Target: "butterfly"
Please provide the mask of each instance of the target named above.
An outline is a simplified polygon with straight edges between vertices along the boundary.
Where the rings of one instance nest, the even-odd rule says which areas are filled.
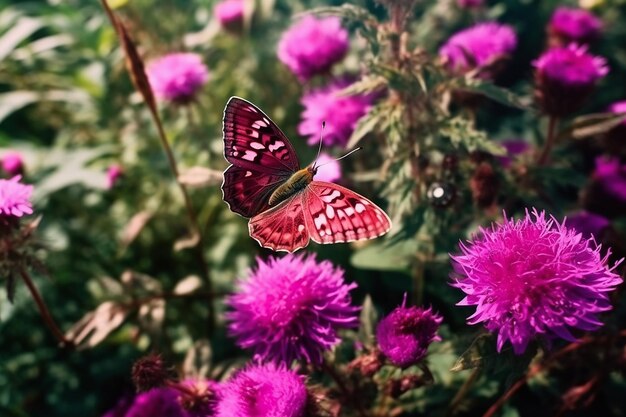
[[[388,232],[391,227],[391,221],[384,211],[364,197],[340,185],[313,180],[318,168],[315,162],[305,168],[300,168],[296,152],[287,137],[273,121],[255,105],[239,97],[231,97],[225,107],[223,121],[224,157],[231,165],[224,171],[222,188],[223,199],[232,211],[249,219],[249,233],[261,246],[277,251],[293,252],[307,246],[310,240],[323,244],[329,244],[376,238]]]

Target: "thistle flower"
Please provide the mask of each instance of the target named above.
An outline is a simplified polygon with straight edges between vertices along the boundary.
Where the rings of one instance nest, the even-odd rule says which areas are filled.
[[[610,221],[606,218],[597,214],[585,211],[582,211],[568,216],[565,222],[566,227],[571,228],[582,234],[584,239],[589,239],[593,237],[597,242],[601,241],[601,235],[606,229],[610,225]]]
[[[239,32],[243,26],[244,14],[244,0],[224,0],[217,3],[214,7],[214,13],[221,26],[226,29],[233,32]]]
[[[251,270],[247,279],[239,281],[237,292],[225,301],[233,309],[226,314],[226,319],[230,322],[228,327],[231,335],[235,337],[240,347],[253,350],[256,357],[265,360],[289,364],[296,359],[303,359],[310,363],[318,364],[322,362],[322,352],[333,347],[341,341],[337,334],[338,329],[358,326],[358,308],[352,306],[349,292],[357,284],[345,284],[344,279],[344,272],[327,261],[317,262],[314,255],[295,255],[289,254],[281,258],[270,257],[267,262],[258,258],[256,269]]]
[[[517,44],[517,38],[512,26],[491,22],[478,24],[454,34],[439,50],[439,54],[446,66],[455,73],[464,73],[476,69],[480,69],[479,76],[485,78],[491,78],[496,71],[494,64],[507,57],[513,52]]]
[[[406,294],[403,303],[379,322],[376,331],[376,337],[380,350],[394,365],[405,368],[421,361],[426,356],[428,347],[433,341],[440,341],[437,331],[443,318],[430,310],[417,307],[406,307]]]
[[[338,161],[337,161],[326,153],[321,153],[317,161],[317,166],[320,168],[315,176],[315,180],[319,181],[334,182],[341,178],[341,167]]]
[[[353,132],[360,118],[368,112],[374,99],[374,95],[355,95],[347,96],[341,95],[341,91],[351,84],[350,79],[344,78],[335,81],[324,87],[312,89],[302,97],[301,102],[304,108],[298,128],[298,133],[308,137],[307,143],[317,145],[323,121],[327,123],[323,134],[323,141],[326,146],[345,146]]]
[[[171,53],[149,63],[146,68],[146,72],[151,86],[157,98],[179,104],[186,104],[193,100],[201,88],[207,81],[209,77],[209,73],[200,55],[193,53]]]
[[[17,175],[9,180],[0,179],[0,218],[20,217],[33,213],[32,206],[30,200],[33,189],[33,185],[25,185],[20,182],[21,176]]]
[[[107,168],[106,174],[107,184],[107,189],[112,189],[123,175],[123,168],[117,164],[113,164]]]
[[[626,115],[626,100],[622,101],[620,101],[613,103],[609,106],[609,112],[616,113],[625,113]],[[626,119],[622,121],[622,125],[626,127]]]
[[[6,152],[2,157],[0,161],[1,165],[3,171],[11,176],[14,176],[23,174],[24,163],[21,155],[17,152]]]
[[[522,139],[509,139],[501,142],[501,144],[505,149],[507,153],[506,156],[501,156],[497,157],[497,159],[503,167],[508,168],[511,164],[515,158],[523,154],[530,148],[529,143]]]
[[[175,390],[171,388],[155,388],[137,395],[124,417],[152,417],[156,416],[163,417],[190,417],[188,413],[183,409],[179,401],[179,393]]]
[[[341,20],[336,17],[331,17],[320,19],[310,16],[306,16],[283,33],[278,45],[278,58],[284,64],[302,81],[306,81],[316,75],[323,74],[329,71],[331,67],[345,56],[349,47],[349,39],[348,32],[341,27]]]
[[[176,388],[180,393],[178,401],[184,410],[188,413],[189,417],[211,417],[215,415],[217,406],[221,393],[221,385],[213,380],[199,379],[187,379],[178,384]]]
[[[216,415],[218,417],[304,417],[307,407],[308,395],[303,377],[290,370],[270,364],[264,365],[252,365],[237,373],[224,384]]]
[[[565,7],[561,6],[556,9],[551,18],[548,27],[550,37],[552,46],[563,46],[573,42],[580,44],[585,44],[599,38],[602,27],[602,22],[597,17],[587,10],[582,9]]]
[[[484,1],[485,0],[457,0],[457,4],[462,8],[477,8],[482,6]]]
[[[579,46],[571,44],[567,47],[559,47],[550,49],[533,62],[535,69],[535,97],[546,114],[556,117],[565,116],[579,109],[587,97],[593,90],[598,80],[605,76],[608,72],[605,59],[588,54],[586,46]]]
[[[452,276],[454,286],[462,290],[466,295],[457,305],[466,306],[476,306],[476,312],[467,319],[471,325],[482,322],[489,331],[498,333],[496,349],[500,352],[507,340],[511,343],[516,354],[522,354],[531,340],[540,335],[550,338],[558,337],[571,341],[576,339],[569,330],[576,329],[586,331],[596,330],[602,325],[598,317],[599,313],[612,309],[607,294],[623,281],[613,270],[618,265],[608,266],[608,253],[605,258],[600,255],[601,248],[588,239],[583,238],[577,231],[546,217],[544,212],[532,211],[522,220],[505,219],[504,224],[494,224],[491,229],[481,229],[481,233],[466,244],[460,243],[461,254],[452,257],[454,269]]]

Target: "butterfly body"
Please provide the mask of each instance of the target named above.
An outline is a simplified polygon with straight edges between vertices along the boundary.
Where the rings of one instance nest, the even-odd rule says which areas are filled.
[[[296,172],[283,184],[278,187],[271,195],[268,201],[269,206],[273,206],[291,197],[295,194],[304,190],[312,182],[317,169],[311,166],[309,166]]]
[[[224,144],[224,157],[232,164],[226,169],[222,186],[223,198],[233,212],[249,218],[249,234],[262,246],[278,251],[292,252],[306,246],[310,240],[324,244],[370,239],[383,235],[391,228],[391,223],[384,211],[364,197],[340,185],[313,180],[318,168],[313,164],[305,168],[300,168],[296,153],[288,139],[276,124],[255,105],[238,97],[232,97],[226,105],[223,122]]]

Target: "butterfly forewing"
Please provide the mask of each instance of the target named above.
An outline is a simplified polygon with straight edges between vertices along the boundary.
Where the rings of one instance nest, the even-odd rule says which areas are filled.
[[[222,187],[224,200],[228,203],[232,211],[248,218],[268,209],[270,207],[268,203],[269,197],[276,188],[290,177],[279,173],[261,173],[231,165],[224,173],[224,179]]]
[[[292,173],[299,169],[299,163],[295,151],[287,138],[274,122],[256,106],[238,97],[232,97],[227,104],[224,113],[223,127],[224,141],[224,156],[233,165],[250,170],[266,173],[273,171]]]
[[[324,244],[346,242],[375,238],[388,232],[392,226],[390,220],[384,211],[364,197],[346,188],[336,184],[318,181],[314,181],[304,190],[304,203],[305,215],[311,239],[316,242]]]
[[[299,193],[290,199],[286,200],[274,207],[261,213],[250,219],[249,224],[249,232],[251,237],[258,241],[261,246],[269,248],[276,251],[283,251],[292,252],[308,245],[309,239],[309,230],[306,226],[303,193]]]

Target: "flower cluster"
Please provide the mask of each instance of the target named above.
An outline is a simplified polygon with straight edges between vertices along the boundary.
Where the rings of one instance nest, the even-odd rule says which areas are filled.
[[[512,27],[494,22],[487,22],[478,24],[454,34],[439,50],[439,54],[446,66],[455,73],[464,73],[474,69],[480,69],[479,75],[483,77],[488,78],[494,75],[494,64],[511,54],[517,45],[517,37]]]
[[[433,341],[440,341],[437,331],[443,318],[430,310],[417,307],[406,307],[406,294],[404,302],[379,322],[376,331],[376,336],[380,350],[394,365],[405,368],[419,362],[426,356],[428,347]]]
[[[551,42],[556,46],[562,46],[574,42],[581,44],[585,44],[597,39],[600,35],[602,27],[602,22],[588,10],[565,7],[561,6],[556,9],[550,20],[548,28],[549,33],[554,42]]]
[[[592,91],[598,81],[609,72],[604,58],[594,56],[588,53],[586,47],[572,44],[566,47],[558,47],[550,49],[533,62],[535,69],[535,96],[545,113],[557,117],[567,115],[577,110]]]
[[[541,334],[549,338],[559,337],[573,342],[572,329],[595,330],[602,325],[598,317],[599,313],[612,309],[607,294],[623,281],[607,264],[608,257],[601,257],[600,250],[593,241],[584,238],[576,231],[545,217],[545,213],[534,211],[521,220],[506,219],[504,223],[495,225],[490,229],[481,229],[481,233],[467,244],[460,243],[461,254],[452,257],[454,286],[462,290],[467,296],[457,304],[464,306],[476,306],[476,312],[467,319],[469,324],[484,323],[488,330],[498,333],[496,349],[501,350],[506,342],[510,341],[516,354],[522,354],[532,339]]]
[[[209,72],[200,55],[193,53],[171,53],[149,63],[146,68],[146,73],[151,86],[157,98],[179,104],[184,104],[193,100],[200,89],[207,81],[209,77]]]
[[[323,133],[323,141],[326,146],[345,146],[353,132],[360,118],[364,116],[370,108],[374,99],[374,95],[342,95],[341,92],[351,84],[351,80],[344,78],[333,81],[325,87],[312,89],[302,97],[301,102],[304,108],[298,128],[298,133],[308,138],[308,144],[317,144],[322,127],[322,123],[326,122],[326,127]]]
[[[278,58],[302,81],[306,81],[316,75],[327,73],[331,67],[345,56],[349,47],[349,36],[347,31],[341,27],[341,22],[339,18],[331,17],[321,19],[311,16],[306,16],[291,27],[283,34],[278,45]]]
[[[238,372],[224,384],[217,408],[216,417],[303,417],[307,408],[308,394],[303,377],[290,370],[270,364],[264,365],[252,365],[245,369]]]
[[[316,262],[314,255],[290,255],[279,258],[270,257],[266,262],[258,258],[256,269],[252,270],[247,279],[238,281],[238,292],[228,298],[226,302],[232,309],[226,314],[230,334],[236,338],[239,346],[253,350],[259,359],[290,365],[294,359],[301,359],[314,364],[322,363],[322,353],[340,342],[337,331],[342,328],[350,328],[358,325],[358,308],[351,305],[350,292],[357,284],[345,284],[343,270],[335,267],[328,261]]]

